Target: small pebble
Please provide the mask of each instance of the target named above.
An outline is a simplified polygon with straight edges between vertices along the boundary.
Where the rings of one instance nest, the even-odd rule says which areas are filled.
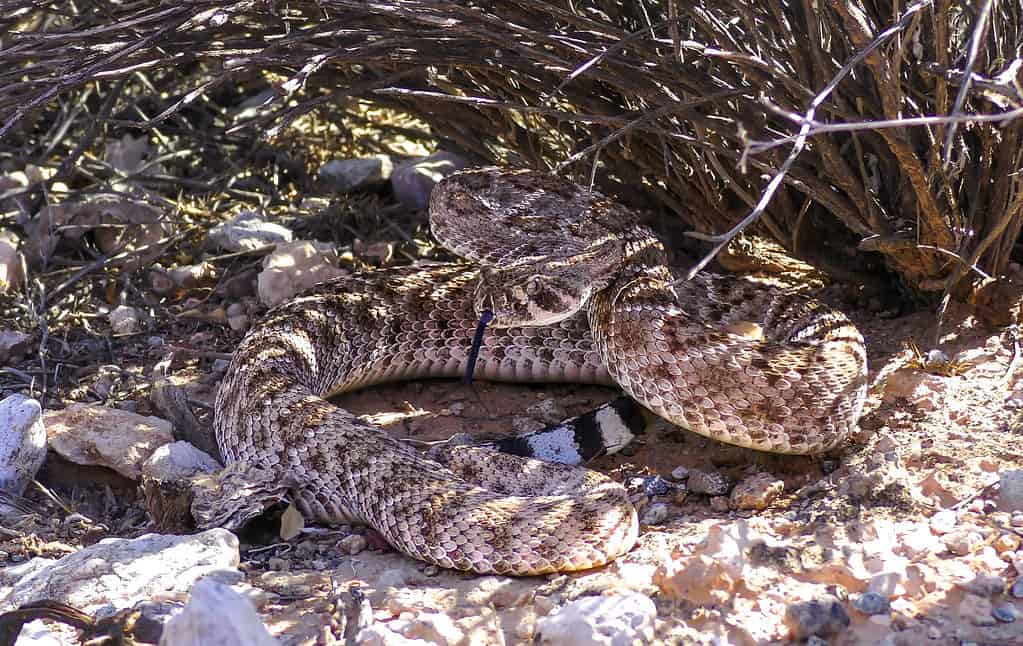
[[[673,469],[671,473],[671,478],[677,481],[687,480],[689,476],[689,469],[682,466],[680,466]]]
[[[826,596],[819,599],[790,604],[785,610],[784,623],[789,629],[794,640],[804,640],[813,635],[822,636],[838,635],[850,625],[850,618],[840,602],[832,597]]]
[[[715,496],[710,499],[710,506],[713,511],[720,513],[729,512],[729,498],[726,496]]]
[[[943,535],[942,540],[951,554],[958,555],[964,555],[974,552],[983,542],[983,537],[978,532],[962,529]]]
[[[1021,546],[1021,539],[1016,534],[1008,533],[1000,535],[993,545],[998,554],[1016,551]]]
[[[657,475],[644,478],[643,485],[644,493],[648,496],[666,495],[673,487],[673,485]]]
[[[943,510],[934,514],[929,521],[932,531],[940,535],[948,533],[954,529],[957,522],[956,513],[951,510]]]
[[[730,499],[731,507],[741,510],[764,510],[783,492],[784,482],[767,473],[757,473],[739,482],[732,491]]]
[[[1013,512],[1023,511],[1023,470],[1011,470],[1000,473],[999,492],[999,503],[1003,510]]]
[[[338,546],[343,552],[352,555],[358,554],[365,550],[367,546],[367,540],[363,535],[357,534],[352,534],[345,537],[339,541]]]
[[[707,471],[695,469],[690,470],[688,481],[688,488],[690,492],[715,496],[720,496],[728,493],[731,487],[727,478],[719,472],[715,471]]]
[[[1010,524],[1015,527],[1023,527],[1023,512],[1014,512],[1011,517]]]
[[[669,509],[667,504],[663,503],[652,503],[645,508],[642,514],[641,524],[645,526],[658,525],[662,524],[668,515]]]
[[[853,606],[859,611],[867,615],[879,615],[889,611],[889,601],[883,596],[875,592],[866,592],[853,598]]]
[[[1003,623],[1013,623],[1017,618],[1017,612],[1013,606],[1007,605],[1003,605],[993,609],[991,613],[996,620]]]
[[[1011,592],[1012,596],[1018,599],[1023,599],[1023,577],[1018,578],[1011,588]]]
[[[435,565],[431,564],[425,567],[423,571],[423,575],[430,577],[437,576],[439,573],[439,567]]]

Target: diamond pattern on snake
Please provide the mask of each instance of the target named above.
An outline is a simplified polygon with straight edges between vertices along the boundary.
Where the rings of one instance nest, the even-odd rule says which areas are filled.
[[[435,238],[465,261],[376,270],[329,281],[273,310],[249,332],[235,353],[217,396],[214,431],[228,466],[218,480],[218,493],[192,506],[201,525],[237,526],[275,499],[289,498],[307,518],[326,523],[360,523],[370,526],[405,555],[441,566],[483,573],[526,575],[591,568],[605,564],[631,549],[638,534],[637,515],[622,485],[596,471],[468,446],[455,446],[427,457],[329,401],[327,396],[390,381],[464,375],[477,326],[484,313],[492,315],[475,358],[476,378],[518,382],[571,382],[617,386],[640,405],[677,425],[719,441],[776,453],[813,454],[841,445],[856,427],[867,388],[866,353],[861,335],[846,317],[807,296],[771,288],[739,277],[704,274],[676,285],[661,241],[626,207],[569,181],[537,171],[488,168],[460,172],[438,183],[430,200],[430,221]]]

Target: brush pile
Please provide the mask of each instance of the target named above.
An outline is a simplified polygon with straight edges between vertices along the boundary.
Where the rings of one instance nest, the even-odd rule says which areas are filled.
[[[963,298],[981,275],[1005,272],[1023,223],[1021,90],[1023,11],[1019,2],[875,2],[871,0],[718,0],[712,1],[514,0],[499,2],[320,0],[262,1],[0,0],[0,165],[27,162],[51,170],[33,195],[40,201],[47,184],[60,180],[76,191],[99,190],[106,176],[96,163],[96,142],[126,131],[149,131],[168,148],[161,165],[176,168],[174,191],[240,190],[237,162],[259,146],[277,146],[299,116],[344,125],[366,121],[365,102],[409,113],[429,126],[429,136],[482,161],[558,169],[633,204],[674,216],[660,223],[682,246],[681,230],[723,233],[749,213],[792,151],[803,124],[811,133],[754,228],[827,271],[894,274],[919,295],[948,291]],[[225,117],[231,107],[263,91],[264,101],[242,120]],[[805,122],[816,95],[835,79],[837,84]],[[938,116],[917,125],[862,123]]]

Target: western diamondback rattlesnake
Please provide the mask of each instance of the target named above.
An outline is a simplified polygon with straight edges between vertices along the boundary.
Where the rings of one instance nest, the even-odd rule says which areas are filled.
[[[637,535],[637,517],[622,486],[593,471],[465,447],[447,449],[439,464],[326,400],[325,396],[391,380],[460,376],[465,370],[474,330],[485,309],[496,315],[485,334],[474,373],[482,378],[511,381],[563,381],[618,385],[647,408],[688,429],[725,442],[781,453],[820,453],[844,441],[857,421],[866,391],[866,355],[861,335],[844,316],[800,294],[773,290],[744,279],[703,274],[674,288],[661,242],[628,209],[568,181],[537,172],[482,169],[455,174],[438,184],[431,198],[431,225],[438,240],[473,264],[439,264],[380,270],[338,279],[271,311],[244,339],[234,356],[217,396],[215,429],[228,468],[219,495],[194,507],[201,524],[235,524],[286,492],[306,516],[327,522],[362,522],[372,527],[404,553],[448,568],[521,575],[586,568],[604,564],[630,549]]]

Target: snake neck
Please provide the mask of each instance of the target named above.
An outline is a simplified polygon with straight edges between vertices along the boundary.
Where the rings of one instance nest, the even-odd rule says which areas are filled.
[[[594,296],[594,303],[591,309],[591,328],[593,324],[592,313],[607,315],[613,305],[624,297],[634,298],[642,293],[643,300],[650,300],[650,305],[665,305],[674,301],[674,294],[671,288],[673,276],[668,265],[668,254],[663,244],[651,229],[637,224],[626,237],[623,252],[623,261],[619,270],[606,287]]]

